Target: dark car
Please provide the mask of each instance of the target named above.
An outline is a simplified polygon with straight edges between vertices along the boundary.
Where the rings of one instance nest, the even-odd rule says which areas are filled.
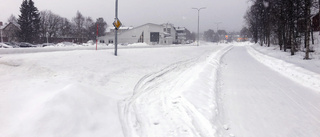
[[[35,47],[35,46],[31,44],[26,42],[22,42],[21,44],[20,42],[18,46],[22,48],[24,48]]]

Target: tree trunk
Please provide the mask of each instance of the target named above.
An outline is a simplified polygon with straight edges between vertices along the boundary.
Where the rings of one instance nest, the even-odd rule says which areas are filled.
[[[311,33],[312,45],[314,45],[314,41],[313,30],[314,29],[310,28]],[[309,23],[311,28],[312,24],[311,21]]]
[[[305,54],[305,58],[303,59],[311,59],[309,58],[310,44],[310,32],[309,32],[311,27],[310,26],[310,10],[311,4],[310,0],[305,0],[305,24],[306,26],[305,35],[306,33],[305,38],[305,47],[306,45]]]

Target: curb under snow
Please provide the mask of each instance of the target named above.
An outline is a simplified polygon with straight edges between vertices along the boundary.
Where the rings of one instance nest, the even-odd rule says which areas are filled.
[[[320,74],[307,70],[298,66],[294,64],[289,63],[279,59],[265,55],[256,50],[251,46],[246,46],[247,48],[248,53],[255,58],[255,59],[264,64],[273,70],[278,72],[286,77],[287,77],[296,82],[312,89],[316,91],[320,92]]]

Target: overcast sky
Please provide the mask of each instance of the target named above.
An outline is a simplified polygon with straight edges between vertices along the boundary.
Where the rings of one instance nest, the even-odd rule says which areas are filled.
[[[176,26],[185,27],[192,31],[197,31],[197,23],[198,11],[191,8],[195,8],[206,7],[206,9],[200,11],[200,31],[202,32],[209,29],[216,31],[217,27],[216,22],[223,22],[219,25],[219,29],[224,29],[228,31],[240,31],[243,26],[245,25],[243,17],[249,5],[248,0],[119,0],[119,20],[126,26],[139,26],[148,23],[154,23],[158,24],[167,23],[172,23]],[[75,16],[77,11],[80,11],[83,15],[92,17],[94,20],[99,17],[103,17],[107,21],[108,25],[111,25],[115,16],[115,0],[33,0],[39,11],[46,10],[50,10],[54,13],[66,18],[71,19]],[[0,21],[7,22],[7,20],[10,16],[12,14],[16,16],[20,15],[19,9],[23,0],[0,0]]]

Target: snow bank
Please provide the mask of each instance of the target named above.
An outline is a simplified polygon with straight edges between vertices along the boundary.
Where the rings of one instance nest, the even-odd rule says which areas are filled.
[[[274,70],[296,82],[310,88],[319,92],[320,92],[320,74],[316,73],[300,67],[294,64],[289,63],[285,61],[272,57],[265,55],[257,51],[252,47],[250,46],[246,46],[249,53],[251,55],[260,62],[264,64]]]
[[[213,122],[216,114],[215,93],[215,83],[217,76],[217,70],[219,66],[220,59],[227,51],[231,49],[231,45],[212,53],[205,53],[203,56],[180,62],[173,64],[158,72],[146,76],[139,81],[135,88],[133,96],[125,100],[119,104],[120,115],[125,136],[130,137],[148,136],[149,137],[179,136],[190,137],[210,137],[215,136],[216,132]]]

